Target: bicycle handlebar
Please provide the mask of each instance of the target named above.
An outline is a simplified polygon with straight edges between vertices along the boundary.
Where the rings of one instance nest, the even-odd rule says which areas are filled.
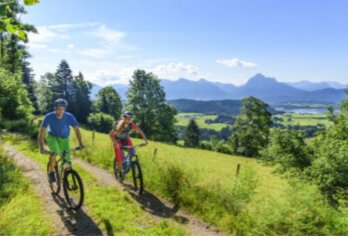
[[[43,150],[41,153],[43,154],[56,155],[58,152],[46,150]],[[78,146],[76,147],[68,150],[71,152],[77,151],[80,150],[81,150],[85,147]]]
[[[122,146],[121,149],[126,150],[126,149],[130,149],[135,148],[133,149],[147,145],[144,143],[140,143],[142,144],[139,144],[131,146]]]

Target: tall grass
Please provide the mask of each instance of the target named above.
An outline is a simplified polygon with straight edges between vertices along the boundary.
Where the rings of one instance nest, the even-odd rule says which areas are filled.
[[[28,181],[24,178],[22,174],[8,158],[0,151],[0,235],[48,235],[54,233],[53,226],[41,205],[40,201],[33,191],[33,190]]]
[[[244,158],[195,149],[182,148],[155,142],[151,142],[147,147],[138,150],[143,171],[146,188],[197,215],[206,221],[213,224],[232,235],[348,235],[348,218],[346,210],[339,211],[332,208],[326,203],[316,186],[309,185],[298,180],[275,175],[272,168],[265,166],[250,158]],[[98,165],[111,171],[112,167],[113,150],[108,137],[97,132],[93,143],[91,132],[83,130],[83,134],[87,148],[80,156],[92,163]],[[241,170],[238,178],[235,171],[237,164],[241,164]],[[135,144],[141,141],[134,139]]]

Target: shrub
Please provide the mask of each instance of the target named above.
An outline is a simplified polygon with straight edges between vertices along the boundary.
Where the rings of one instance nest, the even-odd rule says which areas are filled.
[[[199,147],[199,148],[207,150],[213,150],[212,144],[208,141],[201,141]]]
[[[107,133],[111,130],[114,123],[114,118],[110,115],[103,113],[92,113],[94,114],[90,114],[87,119],[89,128],[100,132]]]
[[[266,160],[280,164],[285,170],[289,170],[291,168],[296,168],[302,170],[310,165],[310,159],[308,149],[306,146],[302,135],[296,131],[292,130],[285,129],[275,128],[271,130],[269,141],[267,148],[261,151],[261,157]]]
[[[232,154],[232,149],[229,145],[222,141],[220,141],[215,148],[216,151],[219,152],[227,154]]]
[[[0,123],[0,128],[5,129],[8,131],[13,132],[17,132],[28,135],[30,138],[35,139],[37,138],[39,127],[36,125],[35,124],[34,120],[20,119],[18,120],[2,120]]]

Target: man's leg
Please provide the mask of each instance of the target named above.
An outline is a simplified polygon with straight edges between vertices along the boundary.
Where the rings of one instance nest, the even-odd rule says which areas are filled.
[[[60,152],[60,156],[63,158],[63,154],[65,154],[65,160],[62,160],[66,163],[71,163],[71,156],[70,147],[69,138],[58,138],[58,144]]]
[[[54,136],[50,135],[48,135],[47,140],[48,146],[50,151],[57,153],[59,152],[58,138]],[[48,177],[50,182],[55,182],[54,169],[56,162],[56,155],[51,155],[49,158],[49,172]]]

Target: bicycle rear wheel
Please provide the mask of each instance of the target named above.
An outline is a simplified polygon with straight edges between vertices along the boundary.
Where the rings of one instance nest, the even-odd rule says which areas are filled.
[[[140,165],[138,161],[132,161],[132,165],[131,167],[132,171],[132,175],[133,179],[134,189],[138,194],[142,194],[144,188],[143,185],[143,178],[141,169]]]
[[[83,186],[82,181],[79,175],[75,170],[71,169],[67,169],[65,172],[64,176],[63,181],[64,194],[67,202],[70,208],[70,209],[77,210],[82,206],[84,199],[84,190]]]
[[[56,178],[56,182],[51,183],[50,181],[49,184],[49,185],[51,189],[52,193],[57,194],[59,194],[60,190],[60,176],[58,167],[57,162],[53,170],[55,178]],[[49,170],[49,162],[47,165],[47,175],[50,171]]]

